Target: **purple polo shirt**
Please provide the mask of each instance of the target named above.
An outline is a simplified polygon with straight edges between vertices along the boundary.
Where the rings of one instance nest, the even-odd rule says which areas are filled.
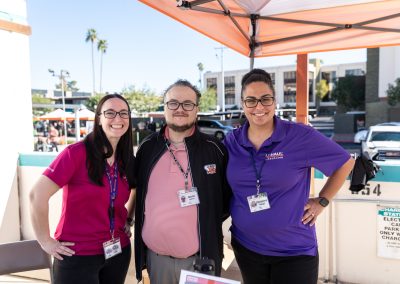
[[[243,127],[236,129],[225,138],[224,143],[229,153],[229,160],[227,170],[227,177],[233,192],[231,203],[232,226],[231,231],[233,237],[241,244],[250,250],[263,255],[278,256],[317,255],[317,244],[315,226],[304,225],[301,220],[303,215],[305,205],[309,197],[311,166],[329,176],[343,165],[351,157],[344,149],[309,126],[286,121],[274,117],[275,128],[271,137],[264,142],[257,152],[249,140],[247,135],[249,126],[248,121]],[[260,192],[266,192],[271,206],[269,209],[251,213],[246,197],[256,194],[256,173],[253,165],[252,152],[258,172],[265,160],[261,173],[261,187]]]

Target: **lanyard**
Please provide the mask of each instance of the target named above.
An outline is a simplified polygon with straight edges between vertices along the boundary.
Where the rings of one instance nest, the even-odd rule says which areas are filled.
[[[110,231],[112,239],[114,239],[115,218],[115,216],[114,203],[117,196],[118,186],[118,163],[116,160],[114,163],[113,175],[112,176],[107,165],[105,165],[105,171],[110,187],[110,204],[108,209],[108,213],[110,222]]]
[[[166,146],[171,156],[174,160],[175,163],[178,167],[184,178],[185,185],[185,189],[187,192],[188,188],[188,176],[190,172],[190,164],[188,160],[188,164],[186,172],[183,169],[181,165],[177,159],[176,158],[169,146],[170,144],[169,140],[166,144]]]
[[[257,195],[258,195],[260,190],[261,184],[261,182],[260,184],[262,170],[265,164],[266,160],[265,158],[262,163],[259,171],[257,171],[256,162],[253,151],[250,150],[249,153],[250,151],[253,166],[256,176],[256,183]]]

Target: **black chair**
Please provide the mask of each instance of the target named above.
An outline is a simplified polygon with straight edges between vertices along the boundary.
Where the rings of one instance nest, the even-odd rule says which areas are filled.
[[[52,268],[51,258],[46,252],[42,250],[37,240],[25,240],[8,243],[4,243],[0,244],[0,275],[42,269],[50,269],[51,274],[51,266]]]

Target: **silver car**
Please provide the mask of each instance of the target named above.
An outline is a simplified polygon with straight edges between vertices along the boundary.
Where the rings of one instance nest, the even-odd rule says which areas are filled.
[[[217,120],[199,120],[198,119],[197,124],[201,132],[214,136],[221,140],[224,139],[227,134],[234,129],[232,126],[224,125],[219,121]]]
[[[400,162],[400,126],[388,125],[377,125],[375,126],[371,126],[368,131],[365,138],[363,136],[361,140],[362,153],[366,153],[374,160],[383,161],[387,161]]]

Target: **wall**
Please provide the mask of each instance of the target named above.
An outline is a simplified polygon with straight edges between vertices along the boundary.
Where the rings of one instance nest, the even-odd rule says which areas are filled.
[[[18,153],[22,151],[29,151],[33,149],[31,92],[30,79],[29,38],[30,29],[27,25],[27,21],[26,4],[25,0],[4,0],[0,2],[1,20],[5,23],[11,23],[16,29],[7,30],[6,25],[0,26],[0,98],[3,98],[1,110],[3,121],[1,125],[1,130],[0,149],[2,149],[2,164],[5,165],[0,172],[0,240],[10,239],[9,230],[14,230],[18,226],[19,219],[18,214],[14,214],[15,207],[9,200],[15,200],[15,191],[17,180],[14,180],[16,173],[18,157]],[[5,217],[9,218],[13,221],[5,220]],[[17,238],[20,236],[14,236],[11,238]],[[10,228],[5,226],[10,224]]]

